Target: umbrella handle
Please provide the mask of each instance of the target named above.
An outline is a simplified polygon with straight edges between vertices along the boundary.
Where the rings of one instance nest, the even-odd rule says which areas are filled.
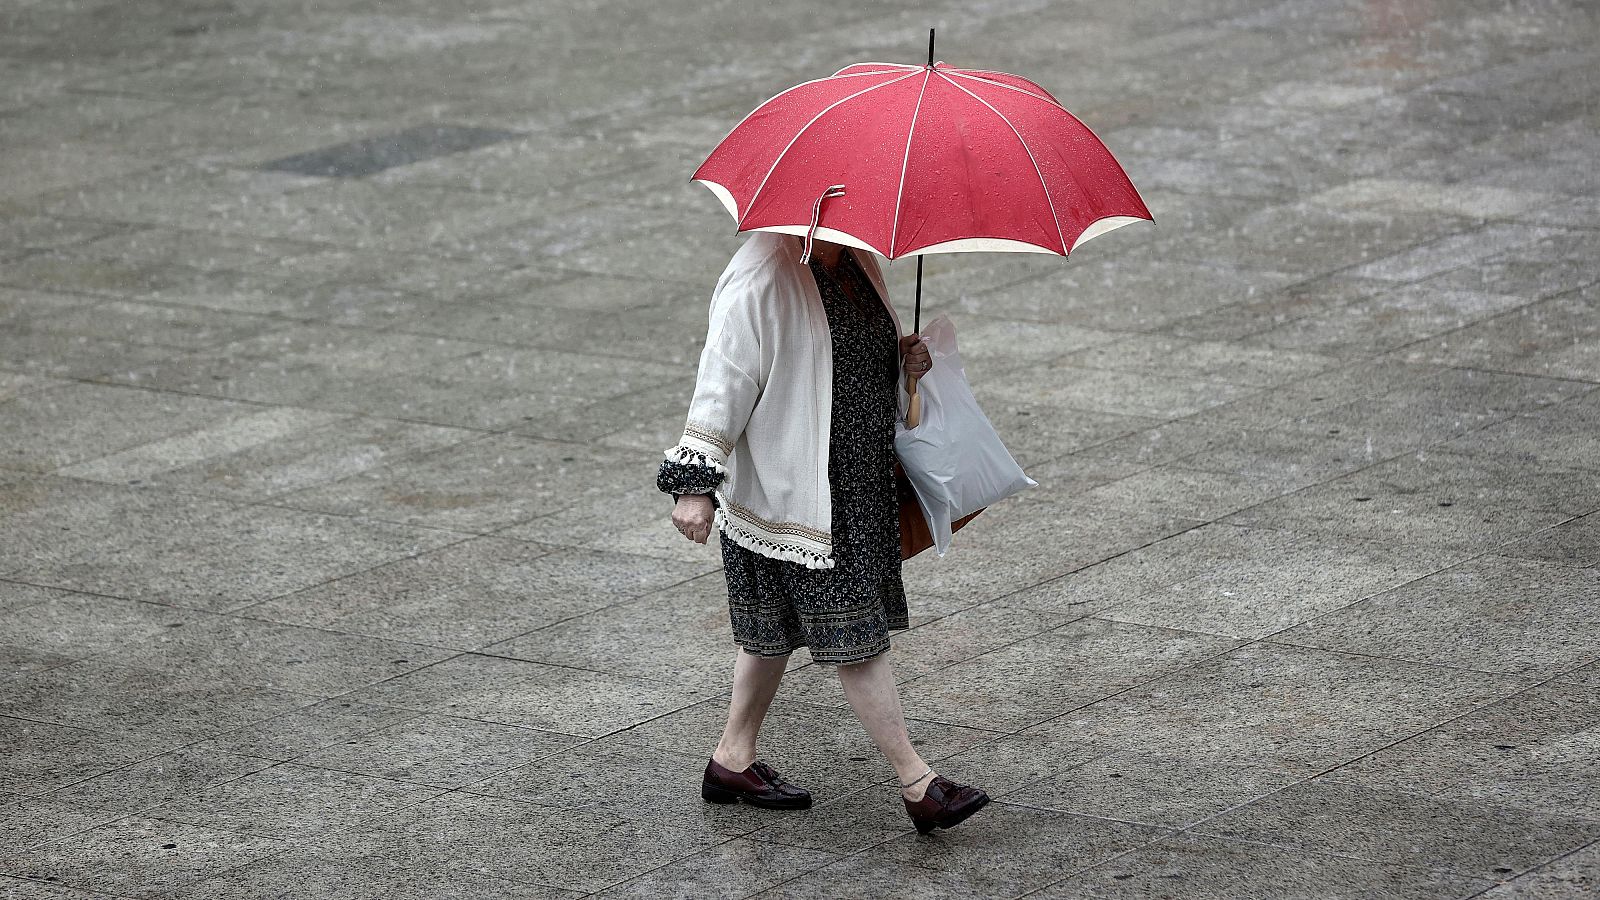
[[[905,422],[907,428],[916,428],[920,422],[921,399],[917,391],[917,377],[907,375],[907,388],[909,395],[909,404]]]

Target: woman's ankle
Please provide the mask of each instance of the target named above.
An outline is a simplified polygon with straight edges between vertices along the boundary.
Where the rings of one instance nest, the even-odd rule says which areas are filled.
[[[924,765],[916,774],[907,779],[900,781],[902,797],[912,802],[916,802],[922,799],[926,792],[927,787],[935,776],[934,770],[929,766]]]
[[[754,748],[732,748],[719,744],[713,752],[712,757],[718,764],[731,771],[741,772],[748,768],[754,762],[756,755]]]

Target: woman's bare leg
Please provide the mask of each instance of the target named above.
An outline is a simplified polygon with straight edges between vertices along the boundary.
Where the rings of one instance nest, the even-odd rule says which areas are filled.
[[[922,799],[931,776],[921,777],[931,769],[910,742],[897,686],[887,654],[881,654],[863,662],[837,666],[838,674],[846,697],[875,744],[893,766],[902,786],[922,777],[910,787],[902,790],[903,796],[913,801]]]
[[[759,656],[740,649],[737,655],[728,719],[724,732],[712,756],[717,763],[735,772],[745,771],[756,758],[756,747],[759,731],[781,682],[789,656]]]

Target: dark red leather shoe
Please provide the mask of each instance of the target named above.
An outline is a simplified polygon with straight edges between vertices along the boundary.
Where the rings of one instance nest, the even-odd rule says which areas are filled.
[[[990,799],[983,790],[951,781],[939,775],[934,775],[927,788],[923,798],[915,802],[902,798],[908,813],[919,832],[925,834],[936,828],[951,828],[965,820],[988,803]]]
[[[730,804],[742,800],[757,807],[773,809],[803,809],[812,807],[812,797],[809,792],[789,783],[770,766],[759,760],[742,772],[735,772],[719,764],[714,758],[708,761],[702,785],[702,797],[711,803]]]

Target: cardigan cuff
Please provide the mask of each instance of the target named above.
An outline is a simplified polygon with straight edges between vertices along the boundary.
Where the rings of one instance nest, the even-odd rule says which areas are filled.
[[[664,459],[658,468],[657,485],[661,491],[671,494],[675,500],[682,494],[711,494],[725,478],[725,473],[707,465],[696,462],[689,463],[679,462],[672,459]]]

